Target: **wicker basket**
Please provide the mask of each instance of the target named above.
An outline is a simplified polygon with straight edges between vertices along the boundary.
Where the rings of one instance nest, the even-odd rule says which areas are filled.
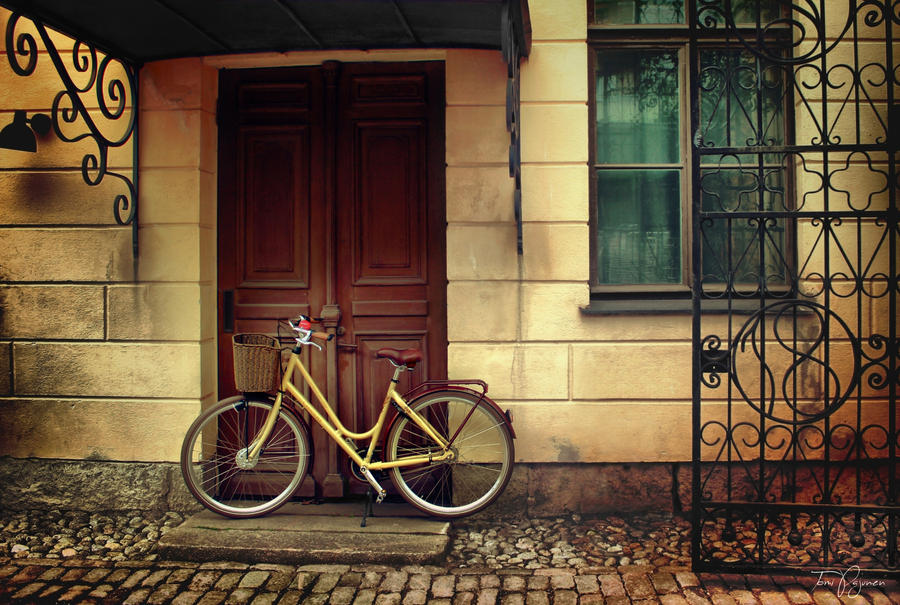
[[[245,392],[273,392],[279,387],[280,350],[277,339],[261,334],[234,334],[233,339],[233,349],[235,384],[238,391]]]

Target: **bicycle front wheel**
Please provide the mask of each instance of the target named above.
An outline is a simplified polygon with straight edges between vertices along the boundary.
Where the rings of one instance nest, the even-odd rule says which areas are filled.
[[[222,400],[201,414],[190,427],[184,440],[181,455],[182,474],[191,493],[208,509],[228,517],[243,518],[260,516],[273,511],[288,501],[304,477],[309,466],[310,442],[306,426],[282,406],[268,438],[257,455],[253,458],[253,445],[273,407],[273,401],[261,398],[238,397]]]
[[[390,473],[396,488],[407,501],[424,512],[444,518],[455,518],[472,514],[490,505],[502,492],[509,480],[513,468],[514,454],[513,439],[505,418],[487,402],[464,392],[442,391],[425,396],[410,404],[411,408],[429,423],[442,437],[451,442],[450,448],[454,455],[449,461],[390,468]],[[392,426],[386,441],[386,461],[400,461],[405,457],[441,454],[441,449],[410,417],[400,416]]]

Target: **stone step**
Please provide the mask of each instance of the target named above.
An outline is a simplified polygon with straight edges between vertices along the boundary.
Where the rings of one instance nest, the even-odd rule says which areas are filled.
[[[200,562],[231,560],[239,562],[297,564],[320,563],[375,563],[395,565],[436,563],[442,561],[449,547],[449,522],[424,516],[408,505],[388,503],[374,505],[374,516],[370,516],[365,527],[361,527],[363,502],[328,502],[321,504],[290,503],[270,515],[252,519],[230,519],[208,511],[197,513],[161,537],[158,544],[158,554],[162,559]]]

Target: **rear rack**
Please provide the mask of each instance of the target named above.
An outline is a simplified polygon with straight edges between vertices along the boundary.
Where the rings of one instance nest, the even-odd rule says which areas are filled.
[[[485,381],[478,379],[470,379],[466,380],[428,380],[416,386],[403,394],[404,400],[433,389],[445,387],[455,387],[478,396],[480,401],[485,397],[488,389],[488,385]],[[480,391],[473,387],[478,387]]]

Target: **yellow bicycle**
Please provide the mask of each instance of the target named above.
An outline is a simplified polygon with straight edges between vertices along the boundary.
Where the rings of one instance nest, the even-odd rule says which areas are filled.
[[[290,499],[310,467],[312,449],[309,427],[301,412],[320,425],[353,462],[355,472],[370,485],[378,503],[387,495],[379,480],[387,473],[401,496],[418,509],[437,517],[454,518],[476,513],[494,502],[509,482],[514,460],[514,434],[510,416],[486,395],[487,385],[482,381],[428,381],[402,395],[395,390],[402,372],[410,370],[423,358],[419,350],[380,349],[375,355],[395,365],[376,423],[360,434],[344,427],[299,357],[304,347],[327,342],[332,336],[312,329],[310,318],[303,316],[286,323],[295,334],[290,356],[279,381],[281,352],[278,339],[262,335],[234,335],[236,383],[242,395],[222,400],[200,414],[189,428],[181,452],[181,470],[189,490],[206,507],[222,515],[239,518],[260,516],[273,511]],[[322,412],[303,395],[292,379],[298,372],[321,407]],[[247,359],[255,359],[256,378],[245,378]],[[267,391],[267,381],[274,382],[275,395],[252,391]],[[361,449],[357,442],[369,443]]]

